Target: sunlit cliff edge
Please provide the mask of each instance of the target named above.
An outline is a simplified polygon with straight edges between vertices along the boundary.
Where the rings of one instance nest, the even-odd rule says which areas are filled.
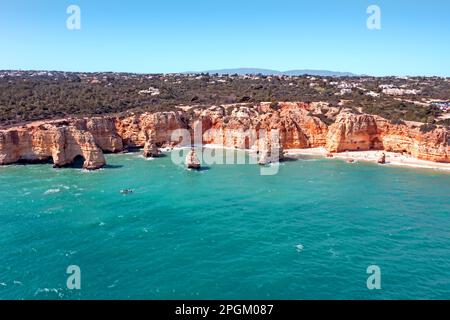
[[[178,129],[186,129],[193,133],[201,130],[202,142],[206,144],[217,144],[239,149],[248,149],[253,147],[252,143],[243,132],[250,130],[278,130],[281,147],[287,149],[303,149],[324,147],[331,153],[351,151],[380,150],[407,154],[418,159],[444,163],[450,163],[450,136],[448,130],[440,125],[424,130],[423,126],[413,123],[393,123],[379,116],[359,113],[345,108],[330,107],[327,103],[262,103],[255,105],[236,104],[221,106],[213,106],[205,110],[192,107],[177,108],[176,111],[148,113],[132,113],[84,118],[72,118],[35,122],[0,130],[0,164],[52,162],[56,167],[68,166],[78,157],[84,158],[84,168],[90,170],[101,168],[106,164],[104,153],[118,153],[131,148],[141,148],[150,143],[159,147],[177,147],[177,142],[172,141],[172,133]]]

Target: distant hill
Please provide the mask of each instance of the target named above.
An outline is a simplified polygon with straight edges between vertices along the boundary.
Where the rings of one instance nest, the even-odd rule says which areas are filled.
[[[291,70],[283,72],[281,74],[294,76],[305,75],[322,76],[339,77],[349,77],[358,76],[358,75],[348,72],[343,72],[324,70],[310,70],[307,69],[303,70]]]
[[[280,71],[268,69],[250,68],[235,68],[233,69],[226,69],[210,70],[198,72],[185,72],[188,73],[198,73],[223,74],[234,74],[245,75],[249,74],[256,75],[254,74],[273,75],[277,75],[300,76],[304,75],[321,76],[341,77],[350,76],[358,76],[352,73],[346,72],[342,72],[323,70],[307,70],[309,69],[301,70],[296,70]]]

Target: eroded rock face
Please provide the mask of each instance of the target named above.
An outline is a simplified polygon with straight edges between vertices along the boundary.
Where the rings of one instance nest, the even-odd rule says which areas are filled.
[[[86,130],[90,132],[93,136],[98,146],[105,152],[109,152],[114,153],[123,151],[123,143],[122,139],[118,134],[115,127],[116,123],[115,118],[106,117],[104,118],[100,117],[97,117],[86,120]]]
[[[152,158],[160,156],[160,152],[156,144],[150,141],[147,141],[144,147],[143,153],[144,157],[148,158]]]
[[[223,146],[241,149],[258,149],[257,143],[258,139],[266,133],[275,130],[279,132],[281,146],[286,149],[319,147],[325,145],[328,129],[327,125],[318,118],[311,115],[309,111],[302,105],[290,103],[280,104],[277,110],[270,109],[270,104],[263,104],[257,108],[239,107],[234,108],[230,115],[217,116],[217,109],[209,110],[202,113],[201,117],[204,131],[203,136],[204,143],[225,145]]]
[[[122,138],[124,147],[143,148],[151,136],[152,142],[162,146],[171,146],[172,134],[176,129],[189,129],[188,124],[187,116],[184,112],[178,111],[174,111],[172,112],[163,112],[138,114],[116,119],[115,124],[117,134]]]
[[[185,160],[187,168],[192,169],[200,169],[201,165],[201,164],[198,158],[194,149],[190,150],[186,157],[186,160]]]
[[[28,152],[28,150],[31,143],[31,138],[28,130],[24,129],[11,129],[11,130],[0,131],[0,164],[2,165],[9,164],[17,162],[21,160],[21,154],[26,148]],[[44,160],[49,157],[46,157],[41,160]]]
[[[282,105],[280,113],[280,122],[275,125],[275,128],[282,130],[281,140],[284,148],[288,149],[305,148],[314,148],[324,146],[326,142],[328,130],[328,126],[318,118],[314,116],[304,107],[294,107],[290,106],[286,107]]]
[[[192,138],[196,135],[201,143],[216,144],[232,148],[260,150],[263,135],[273,131],[278,133],[280,150],[286,149],[326,147],[330,154],[347,151],[380,150],[407,153],[419,159],[450,163],[450,136],[447,129],[440,127],[425,133],[418,128],[408,124],[393,124],[378,116],[363,114],[356,114],[346,110],[330,107],[322,103],[307,104],[303,103],[262,103],[256,106],[242,105],[214,106],[208,109],[189,108],[177,111],[134,114],[122,116],[111,116],[36,122],[24,126],[0,130],[0,164],[52,161],[57,167],[71,164],[78,155],[85,159],[84,168],[95,169],[102,167],[105,163],[103,152],[119,152],[129,148],[144,148],[147,154],[153,154],[156,147],[188,146],[200,142]],[[182,139],[182,134],[191,134],[192,139]],[[328,126],[323,119],[332,124]]]
[[[278,163],[284,159],[284,151],[277,134],[269,134],[263,137],[258,140],[258,151],[259,159],[258,163],[261,165],[265,165],[273,163]]]
[[[329,127],[329,131],[326,146],[330,152],[359,151],[370,150],[382,150],[401,153],[406,153],[418,159],[446,163],[450,162],[450,142],[448,130],[442,127],[438,127],[430,132],[421,132],[420,128],[405,124],[393,124],[381,117],[372,115],[358,115],[347,112],[343,112],[337,118],[335,123]]]
[[[348,112],[342,112],[337,118],[335,123],[329,127],[329,130],[326,142],[326,147],[330,152],[361,151],[377,149],[382,149],[382,146],[379,135],[379,131],[377,125],[377,117],[370,115],[359,115]]]
[[[105,159],[102,151],[96,144],[93,136],[90,132],[77,129],[75,126],[66,125],[61,123],[50,123],[37,126],[29,126],[16,129],[12,129],[0,131],[0,164],[9,164],[19,162],[32,162],[53,161],[54,165],[60,167],[70,165],[76,157],[80,156],[84,158],[84,168],[91,170],[100,168],[105,165]]]

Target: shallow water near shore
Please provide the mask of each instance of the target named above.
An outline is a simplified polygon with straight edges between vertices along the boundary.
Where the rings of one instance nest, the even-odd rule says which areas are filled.
[[[107,155],[108,167],[95,172],[72,169],[53,169],[50,165],[0,166],[0,299],[325,299],[449,299],[450,293],[450,174],[436,170],[386,167],[368,163],[347,164],[343,161],[309,157],[283,163],[277,175],[262,176],[258,165],[211,165],[203,171],[190,171],[173,164],[169,156],[148,161],[136,153],[121,155]],[[66,267],[77,264],[81,269],[81,290],[69,291],[66,286]],[[377,264],[381,269],[382,290],[368,291],[366,268]],[[133,194],[121,195],[120,189],[134,189]]]

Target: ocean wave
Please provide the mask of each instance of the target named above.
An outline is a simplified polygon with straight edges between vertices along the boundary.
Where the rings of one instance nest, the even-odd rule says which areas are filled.
[[[77,253],[77,251],[75,250],[71,250],[66,253],[65,254],[66,258],[67,257],[71,256]]]
[[[59,297],[58,298],[64,298],[63,289],[59,288],[38,288],[35,293],[34,295],[37,296],[44,294],[54,293],[55,294]]]
[[[81,173],[86,174],[95,174],[93,173],[104,171],[104,168],[99,168],[101,169],[93,170],[83,169],[79,170]]]
[[[44,195],[54,194],[55,193],[59,193],[61,190],[58,188],[54,188],[56,189],[50,189],[44,192]]]
[[[116,280],[112,283],[114,284],[109,285],[108,288],[109,289],[115,288],[119,281],[120,280]]]
[[[332,248],[327,251],[331,254],[331,255],[333,258],[337,257],[340,255]]]

